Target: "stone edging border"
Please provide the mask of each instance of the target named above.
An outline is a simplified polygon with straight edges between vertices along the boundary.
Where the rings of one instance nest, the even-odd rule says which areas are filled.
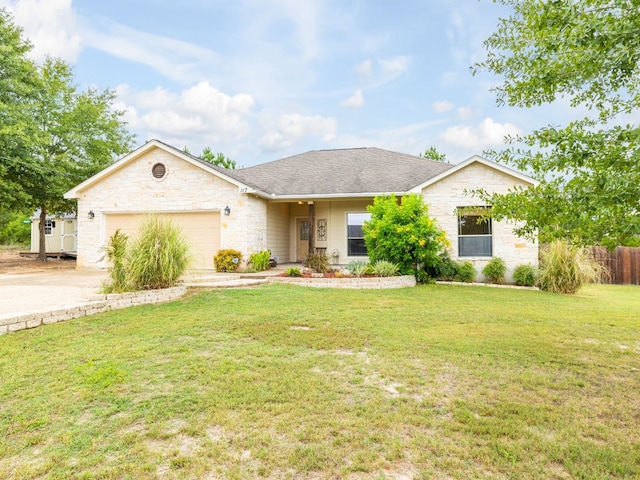
[[[382,277],[365,277],[321,278],[283,277],[268,277],[267,280],[274,283],[285,283],[309,287],[322,288],[364,289],[380,289],[403,288],[413,287],[417,284],[414,275],[402,275],[404,276]]]
[[[46,324],[55,323],[113,310],[125,308],[136,305],[151,304],[166,302],[185,296],[187,290],[186,286],[178,286],[172,288],[131,292],[120,294],[102,294],[90,295],[85,303],[52,311],[45,311],[4,318],[0,318],[0,334],[34,328]]]

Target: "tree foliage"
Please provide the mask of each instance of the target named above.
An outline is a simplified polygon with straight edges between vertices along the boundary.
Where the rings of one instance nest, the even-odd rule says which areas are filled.
[[[235,161],[227,157],[222,153],[214,153],[210,147],[205,147],[202,152],[198,157],[199,158],[212,164],[226,169],[234,169],[238,167]],[[191,154],[190,149],[186,146],[182,149],[186,153]]]
[[[502,83],[494,89],[499,105],[533,107],[561,100],[567,102],[575,119],[562,125],[548,124],[526,135],[509,137],[504,151],[489,153],[493,158],[529,172],[542,183],[537,188],[514,190],[505,195],[480,193],[493,204],[493,215],[499,219],[506,217],[525,221],[529,224],[518,232],[528,235],[537,230],[542,241],[569,236],[582,244],[602,244],[610,247],[627,243],[640,234],[640,128],[631,118],[640,105],[640,6],[637,0],[584,0],[580,2],[561,0],[542,2],[535,0],[493,0],[513,8],[509,18],[501,19],[496,31],[484,42],[488,57],[474,68],[502,76]]]
[[[22,165],[28,158],[27,142],[29,135],[31,120],[28,110],[24,108],[25,103],[33,98],[37,91],[37,82],[36,67],[26,56],[32,47],[22,36],[21,30],[13,24],[12,18],[5,9],[0,9],[0,207],[6,208],[21,204],[29,199],[21,187],[19,179],[9,175],[20,170]]]
[[[413,194],[403,196],[399,201],[393,194],[388,196],[379,196],[374,199],[374,204],[368,207],[372,218],[363,225],[364,238],[371,264],[381,260],[386,260],[397,264],[401,274],[415,274],[418,269],[435,264],[438,260],[438,256],[448,244],[445,234],[428,215],[428,210],[421,196]]]
[[[444,153],[439,152],[435,146],[431,146],[419,155],[421,156],[421,157],[432,160],[442,162],[446,162],[446,154]]]
[[[0,194],[0,205],[6,208],[40,208],[40,258],[45,260],[44,224],[47,214],[65,213],[75,210],[75,204],[63,198],[65,192],[111,163],[116,157],[130,150],[133,138],[126,129],[125,124],[121,119],[123,112],[114,109],[115,92],[108,90],[102,91],[92,88],[82,91],[75,85],[71,67],[61,60],[50,58],[41,65],[35,65],[26,57],[31,47],[22,37],[20,29],[12,24],[12,18],[4,11],[0,11],[1,55],[12,67],[0,74],[0,98],[7,107],[0,116],[1,155],[0,182],[3,188]]]

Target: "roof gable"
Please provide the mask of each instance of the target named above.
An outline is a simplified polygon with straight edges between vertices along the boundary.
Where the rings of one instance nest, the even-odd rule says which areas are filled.
[[[524,174],[489,160],[477,155],[474,155],[468,159],[454,166],[450,169],[428,179],[411,190],[414,192],[420,192],[425,188],[438,182],[447,177],[476,163],[480,164],[514,178],[522,182],[533,186],[538,185],[539,182],[532,178]]]
[[[179,158],[191,164],[223,179],[241,188],[246,188],[250,191],[247,185],[229,175],[229,171],[205,161],[160,141],[154,139],[146,143],[113,163],[93,176],[78,185],[64,194],[64,198],[71,199],[78,198],[79,193],[89,188],[130,164],[155,148],[159,148],[166,151]]]

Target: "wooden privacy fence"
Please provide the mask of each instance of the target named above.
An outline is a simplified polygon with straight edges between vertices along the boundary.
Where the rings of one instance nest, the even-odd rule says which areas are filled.
[[[624,247],[617,247],[614,251],[610,251],[603,247],[592,247],[593,253],[597,261],[609,270],[609,275],[602,280],[606,283],[619,284],[627,284],[640,285],[640,248]]]

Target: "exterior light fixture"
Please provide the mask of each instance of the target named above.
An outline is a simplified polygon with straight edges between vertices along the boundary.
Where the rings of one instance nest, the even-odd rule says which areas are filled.
[[[93,211],[94,210],[90,210],[88,213],[88,219],[93,220],[95,216],[95,215]]]
[[[223,214],[224,213],[225,216],[229,216],[230,214],[230,209],[228,205],[224,208]]]

